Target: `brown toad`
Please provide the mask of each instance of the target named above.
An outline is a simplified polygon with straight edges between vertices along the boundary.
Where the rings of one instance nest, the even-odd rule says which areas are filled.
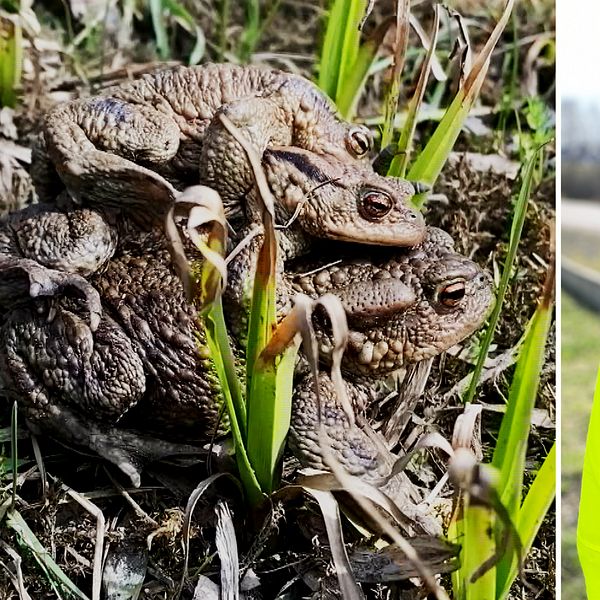
[[[0,378],[7,393],[16,398],[28,421],[37,429],[49,433],[68,443],[86,446],[119,466],[137,484],[142,463],[167,451],[160,440],[146,437],[148,433],[183,440],[204,440],[214,432],[221,403],[219,388],[192,306],[186,301],[181,284],[172,269],[164,237],[157,231],[131,236],[101,272],[89,279],[102,300],[103,314],[95,332],[86,324],[86,308],[78,298],[65,294],[48,304],[44,299],[28,300],[7,312],[0,330]],[[437,355],[474,331],[484,321],[492,301],[490,278],[470,260],[455,253],[448,235],[431,228],[425,241],[414,250],[392,249],[359,265],[347,260],[311,276],[286,276],[288,290],[296,286],[316,297],[326,278],[327,291],[340,295],[348,316],[353,344],[344,362],[347,390],[357,411],[361,413],[374,396],[370,383],[382,373],[409,362]],[[360,422],[349,424],[325,374],[321,380],[324,422],[337,457],[351,472],[376,482],[389,473],[390,457],[366,434]],[[292,424],[292,443],[301,461],[314,467],[321,464],[315,396],[311,383],[302,377],[296,384]],[[390,351],[372,351],[372,365],[365,360],[362,349],[375,339],[386,342]],[[324,324],[317,329],[324,362],[329,358],[329,328]],[[348,273],[346,280],[335,274]]]
[[[351,220],[364,243],[376,244],[392,224],[396,223],[404,228],[405,240],[415,244],[422,239],[424,224],[421,214],[403,205],[406,182],[400,179],[383,177],[359,165],[350,167],[344,162],[291,147],[266,150],[263,157],[263,167],[276,201],[276,218],[281,225],[280,242],[282,262],[306,252],[310,248],[312,236],[319,236],[325,228],[329,236],[340,240],[355,239],[347,234],[346,223]],[[83,278],[102,267],[113,254],[119,242],[118,223],[130,220],[109,204],[101,210],[84,209],[72,212],[43,205],[34,206],[0,220],[0,307],[10,305],[14,296],[14,287],[18,284],[20,291],[29,289],[32,297],[54,295],[67,286],[78,288],[87,296],[93,321],[100,308],[96,293]],[[236,273],[240,291],[255,261],[258,246],[254,244],[237,262]],[[249,213],[257,206],[254,188],[248,195],[246,206]],[[248,221],[255,223],[259,216],[249,214]]]
[[[258,66],[210,65],[163,70],[107,90],[99,96],[58,105],[45,118],[40,148],[36,151],[33,171],[39,190],[46,190],[46,200],[52,200],[58,192],[55,171],[77,203],[92,206],[111,206],[132,211],[139,217],[164,213],[179,194],[169,180],[178,186],[199,183],[212,187],[221,195],[228,217],[234,218],[243,214],[247,197],[254,184],[253,175],[244,150],[224,125],[220,116],[225,115],[252,144],[260,157],[267,148],[290,146],[306,150],[335,164],[360,169],[360,176],[375,176],[371,167],[355,159],[366,156],[371,145],[368,129],[339,120],[331,102],[311,83],[302,77]],[[394,202],[371,196],[371,211],[356,207],[342,211],[335,202],[320,203],[318,196],[309,195],[295,200],[305,202],[303,223],[310,222],[310,231],[321,237],[333,237],[386,245],[411,246],[420,241],[425,233],[422,216],[410,207],[410,200],[416,191],[408,181],[396,179]],[[320,215],[337,212],[335,227]]]

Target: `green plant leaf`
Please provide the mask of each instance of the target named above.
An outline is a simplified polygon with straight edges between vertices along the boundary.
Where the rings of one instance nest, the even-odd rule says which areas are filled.
[[[45,574],[48,580],[58,597],[78,598],[82,600],[88,600],[88,598],[67,576],[52,558],[50,554],[43,546],[22,517],[19,512],[13,509],[9,509],[6,514],[6,526],[14,531],[21,546],[28,549],[33,557]]]
[[[159,56],[162,60],[166,60],[170,58],[170,52],[169,39],[166,24],[166,14],[170,14],[182,27],[195,36],[196,41],[188,60],[188,64],[193,65],[198,63],[204,55],[206,43],[204,33],[184,6],[174,0],[150,0],[150,7],[153,26],[157,48]]]
[[[465,576],[464,596],[465,600],[475,600],[494,599],[496,591],[496,571],[494,567],[490,569],[475,581],[470,580],[476,570],[481,567],[482,561],[495,553],[496,549],[494,535],[495,514],[493,510],[487,506],[469,504],[465,506],[464,535],[462,546],[462,557],[460,572]]]
[[[540,526],[555,497],[556,491],[556,444],[554,443],[536,476],[527,494],[519,512],[517,527],[523,546],[524,556],[528,553],[531,548]],[[498,588],[501,592],[499,598],[503,599],[508,598],[511,587],[518,573],[518,566],[516,560],[513,556],[512,560],[503,560],[497,568],[497,578]]]
[[[378,37],[374,37],[368,40],[360,46],[353,67],[348,73],[346,79],[340,83],[340,91],[335,98],[338,109],[343,118],[351,121],[355,116],[359,99],[369,73],[369,70],[372,64],[382,39]]]
[[[344,88],[344,83],[349,76],[357,58],[359,50],[361,33],[359,27],[367,8],[367,0],[333,0],[329,11],[326,31],[320,57],[318,83],[319,87],[333,99],[338,100]]]
[[[466,404],[473,401],[479,380],[494,334],[502,309],[504,297],[511,277],[514,262],[520,240],[528,205],[534,170],[541,150],[539,147],[526,164],[517,201],[515,206],[511,228],[509,246],[496,296],[496,302],[488,323],[487,329],[481,344],[478,357],[464,401]]]
[[[170,50],[165,18],[163,0],[149,0],[150,9],[154,33],[158,54],[161,60],[166,60],[170,58]]]
[[[236,367],[235,357],[230,344],[224,317],[221,297],[227,273],[224,256],[227,240],[227,228],[222,201],[214,190],[201,186],[194,186],[184,190],[169,211],[165,225],[165,231],[170,240],[175,263],[182,277],[187,295],[199,304],[200,328],[206,334],[206,341],[220,384],[226,407],[228,411],[238,467],[243,485],[250,502],[255,505],[262,501],[263,495],[247,455],[245,444],[246,438],[246,406]],[[187,262],[181,237],[175,224],[175,217],[185,208],[189,209],[187,224],[188,237],[202,253],[204,260],[201,265],[199,286]]]
[[[408,179],[426,183],[432,186],[435,182],[453,147],[465,121],[477,98],[488,69],[491,54],[497,43],[508,21],[515,0],[508,0],[502,15],[485,45],[475,61],[465,79],[465,83],[459,90],[427,144],[410,169],[408,175]],[[425,193],[412,199],[418,208],[425,202]]]
[[[298,340],[283,351],[282,355],[263,352],[256,361],[249,396],[253,400],[249,403],[248,426],[248,454],[262,488],[266,493],[270,493],[278,486],[279,471],[291,418],[294,372],[299,344]]]
[[[17,401],[15,400],[12,407],[11,414],[11,460],[12,480],[11,509],[14,508],[17,495],[18,471],[18,467],[19,463],[18,458],[18,408]]]
[[[198,25],[193,17],[183,5],[173,0],[163,0],[164,5],[180,25],[195,36],[195,43],[188,58],[188,64],[193,65],[198,64],[204,55],[205,52],[206,42],[203,30]]]
[[[239,57],[242,62],[247,62],[258,41],[261,32],[260,21],[260,4],[258,0],[245,0],[245,19],[244,28],[241,39],[240,48],[238,53]]]
[[[536,401],[542,367],[544,362],[547,337],[552,318],[552,307],[551,298],[554,280],[551,275],[546,285],[546,293],[531,320],[521,349],[509,395],[506,412],[502,421],[493,457],[493,463],[500,471],[500,482],[499,487],[502,501],[514,523],[523,523],[523,532],[519,531],[521,537],[527,535],[530,547],[536,531],[554,495],[554,479],[550,482],[547,472],[553,470],[551,457],[536,489],[530,488],[528,506],[531,514],[521,516],[525,507],[521,508],[521,499],[525,469],[527,442],[529,436],[531,417]],[[504,556],[498,568],[498,588],[504,588],[513,570],[513,556]],[[540,515],[540,509],[545,506],[544,512]]]
[[[531,319],[521,348],[509,394],[506,411],[502,421],[492,461],[493,465],[500,470],[500,491],[502,501],[516,523],[521,499],[528,436],[530,430],[531,416],[536,401],[542,367],[544,362],[547,337],[552,317],[552,306],[550,302],[542,301]]]
[[[246,440],[248,456],[263,491],[271,492],[274,487],[280,460],[291,417],[292,382],[297,347],[287,348],[297,333],[282,324],[277,328],[276,302],[277,264],[277,244],[274,225],[274,200],[266,179],[258,154],[245,137],[241,135],[226,117],[221,116],[222,123],[243,148],[252,167],[263,224],[263,241],[259,251],[252,292],[246,350],[246,392],[248,412],[248,435]],[[284,344],[280,345],[281,337],[280,332],[284,329],[289,336]]]

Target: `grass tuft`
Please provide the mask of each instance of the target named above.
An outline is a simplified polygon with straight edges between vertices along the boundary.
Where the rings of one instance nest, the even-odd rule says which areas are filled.
[[[188,65],[194,65],[199,63],[203,56],[205,51],[206,42],[204,33],[184,5],[174,0],[150,0],[149,3],[157,49],[160,60],[167,60],[171,58],[170,44],[167,23],[169,17],[188,32],[194,35],[195,39],[195,44],[188,58]]]
[[[23,36],[20,17],[18,13],[19,9],[18,5],[8,2],[3,2],[0,6],[0,107],[15,107],[17,102],[17,89],[21,80],[23,53]],[[3,10],[4,7],[11,10]]]
[[[454,536],[462,537],[464,554],[461,568],[452,577],[456,600],[479,600],[483,598],[502,600],[508,598],[510,588],[522,566],[522,558],[529,550],[536,534],[555,496],[555,445],[551,448],[523,501],[525,467],[527,444],[545,353],[546,343],[553,313],[554,270],[551,266],[540,302],[528,326],[520,348],[517,363],[491,465],[473,465],[474,474],[465,489],[462,517],[458,515],[451,528]],[[477,363],[464,401],[470,407],[494,332],[510,277],[524,222],[534,171],[542,149],[538,148],[527,163],[514,213],[508,252],[499,286],[497,302],[482,344]],[[491,556],[481,565],[477,566],[485,552]],[[480,478],[481,473],[489,473],[488,477]]]

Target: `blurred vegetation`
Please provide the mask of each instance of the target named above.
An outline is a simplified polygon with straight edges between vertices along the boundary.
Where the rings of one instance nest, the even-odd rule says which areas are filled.
[[[576,529],[587,428],[593,400],[597,368],[600,358],[600,315],[583,308],[567,294],[562,293],[562,318],[561,337],[562,379],[561,392],[563,415],[561,424],[562,438],[562,477],[561,481],[562,503],[561,531],[562,535],[562,597],[571,600],[585,600],[586,596],[583,578],[577,557],[576,542]]]

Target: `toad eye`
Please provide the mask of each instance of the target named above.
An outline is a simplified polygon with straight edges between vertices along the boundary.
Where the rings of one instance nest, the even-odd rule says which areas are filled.
[[[365,127],[353,127],[348,133],[346,139],[346,145],[349,152],[357,157],[361,157],[367,154],[371,150],[372,144],[370,133]]]
[[[390,195],[384,192],[370,190],[363,194],[359,203],[359,213],[366,219],[370,221],[379,221],[389,214],[393,207],[393,201]]]
[[[438,300],[445,306],[452,308],[457,306],[464,297],[466,292],[466,286],[464,281],[457,281],[459,282],[454,282],[444,287],[439,291]]]

